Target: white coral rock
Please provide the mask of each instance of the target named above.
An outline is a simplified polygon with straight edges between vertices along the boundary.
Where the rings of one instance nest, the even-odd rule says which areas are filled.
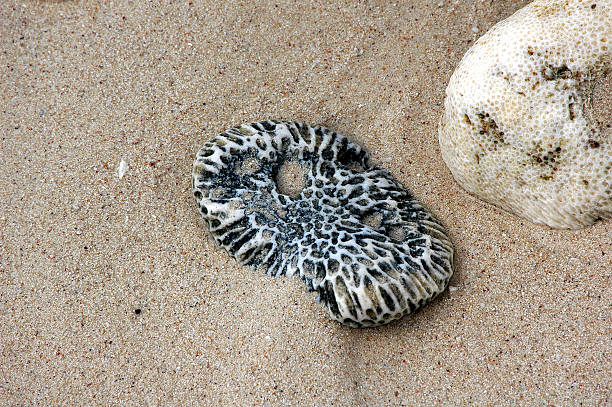
[[[578,228],[591,224],[600,218],[612,218],[612,138],[611,127],[612,97],[611,51],[612,45],[612,0],[537,0],[496,25],[476,42],[467,53],[452,76],[446,92],[445,111],[440,123],[439,138],[442,156],[457,181],[469,192],[504,209],[536,222],[559,228]]]

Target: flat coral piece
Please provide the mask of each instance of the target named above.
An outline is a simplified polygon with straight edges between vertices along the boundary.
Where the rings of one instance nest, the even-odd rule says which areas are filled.
[[[444,290],[452,274],[453,252],[452,245],[442,225],[383,169],[369,165],[366,152],[343,136],[320,126],[312,127],[296,122],[262,121],[232,128],[207,142],[197,155],[193,169],[193,192],[201,214],[216,242],[225,249],[240,263],[261,269],[271,276],[298,275],[305,283],[308,290],[318,292],[318,299],[327,307],[332,318],[352,327],[365,327],[385,324],[419,308]],[[279,175],[289,162],[304,168],[303,189],[291,192],[282,191],[278,184]]]

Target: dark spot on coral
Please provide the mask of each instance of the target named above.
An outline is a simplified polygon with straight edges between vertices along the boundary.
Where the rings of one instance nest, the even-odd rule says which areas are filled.
[[[588,146],[593,149],[598,148],[600,147],[600,143],[598,141],[591,139],[590,138],[587,142]]]
[[[541,72],[544,79],[549,80],[570,79],[573,75],[572,71],[568,67],[564,64],[560,66],[547,65],[543,67]]]
[[[479,120],[479,127],[478,132],[482,135],[488,135],[494,144],[506,144],[504,137],[505,133],[499,129],[497,122],[487,113],[479,112],[477,116]]]

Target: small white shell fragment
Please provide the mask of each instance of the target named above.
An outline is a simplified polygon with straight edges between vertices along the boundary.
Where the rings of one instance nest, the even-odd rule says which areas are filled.
[[[117,175],[119,179],[122,179],[129,169],[129,167],[126,161],[122,159],[120,162],[120,163],[117,170]]]
[[[532,221],[558,228],[578,228],[590,225],[598,219],[611,219],[612,213],[612,122],[611,114],[612,0],[536,0],[495,26],[479,39],[466,54],[451,78],[446,92],[445,111],[439,126],[439,139],[442,156],[458,183],[475,196]]]

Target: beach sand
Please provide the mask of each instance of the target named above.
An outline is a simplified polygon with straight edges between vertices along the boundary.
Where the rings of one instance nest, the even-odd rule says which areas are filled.
[[[525,1],[240,1],[92,2],[7,0],[0,5],[1,78],[0,211],[0,405],[398,406],[427,405],[609,405],[612,396],[611,321],[612,222],[601,222],[580,231],[561,231],[533,224],[469,196],[453,179],[440,154],[436,135],[446,84],[465,51],[491,26],[529,2]],[[207,139],[236,124],[270,118],[326,125],[360,144],[444,222],[455,245],[455,274],[447,291],[422,310],[395,323],[375,329],[351,329],[332,321],[298,278],[272,278],[240,265],[214,244],[198,214],[191,192],[191,167],[196,152]],[[128,169],[120,179],[117,169],[123,159]]]

